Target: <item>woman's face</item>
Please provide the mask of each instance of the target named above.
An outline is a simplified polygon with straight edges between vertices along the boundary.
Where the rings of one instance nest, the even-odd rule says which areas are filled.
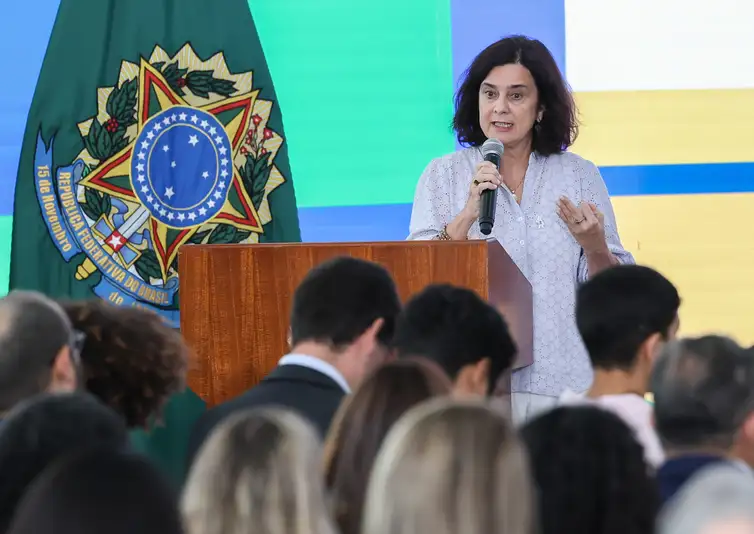
[[[479,117],[480,125],[487,138],[499,139],[505,146],[513,146],[530,137],[536,119],[541,119],[541,113],[538,104],[538,91],[530,71],[520,64],[509,64],[492,69],[482,83],[479,90]]]

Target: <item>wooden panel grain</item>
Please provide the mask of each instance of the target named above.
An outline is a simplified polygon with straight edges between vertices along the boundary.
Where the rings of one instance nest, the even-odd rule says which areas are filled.
[[[286,351],[290,309],[294,290],[312,267],[337,256],[357,257],[382,264],[391,272],[403,301],[430,283],[450,283],[470,288],[486,299],[489,295],[489,246],[483,241],[447,242],[402,242],[297,244],[212,245],[188,245],[181,248],[179,255],[182,332],[197,356],[197,364],[189,371],[189,385],[211,406],[237,396],[255,384],[273,368]]]

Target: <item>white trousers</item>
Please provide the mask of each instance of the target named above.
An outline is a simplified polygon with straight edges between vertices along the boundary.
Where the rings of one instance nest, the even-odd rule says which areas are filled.
[[[558,399],[557,397],[527,393],[512,393],[511,406],[512,404],[512,420],[515,426],[519,426],[524,424],[538,415],[556,406]]]

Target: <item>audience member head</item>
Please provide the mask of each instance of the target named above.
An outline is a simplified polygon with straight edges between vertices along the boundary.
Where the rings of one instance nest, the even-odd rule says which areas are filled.
[[[377,368],[342,405],[330,430],[325,448],[326,465],[325,470],[326,483],[333,501],[335,515],[341,534],[360,534],[364,496],[374,460],[387,433],[393,425],[408,409],[430,398],[450,394],[452,384],[441,369],[431,362],[419,359],[390,362]]]
[[[295,291],[290,319],[291,327],[290,338],[291,352],[317,357],[327,361],[337,368],[351,387],[355,387],[371,369],[389,357],[396,317],[400,309],[400,302],[394,282],[386,269],[376,263],[349,257],[338,257],[316,266],[308,273]]]
[[[507,147],[512,147],[523,141],[530,141],[533,150],[545,156],[561,152],[572,144],[577,137],[578,127],[576,108],[570,91],[552,55],[542,42],[522,36],[509,36],[492,44],[477,55],[465,73],[455,98],[456,109],[453,124],[459,143],[470,146],[481,146],[487,138],[497,138]],[[502,130],[494,126],[495,121],[511,122],[512,126]]]
[[[89,395],[83,394],[44,394],[20,403],[3,423],[0,433],[0,532],[4,532],[23,494],[34,479],[52,463],[68,454],[86,447],[102,446],[115,449],[128,446],[128,433],[123,421],[111,410]]]
[[[399,316],[394,342],[398,358],[420,356],[435,362],[454,380],[454,390],[462,396],[491,394],[502,374],[512,368],[517,350],[506,323],[500,313],[471,290],[449,285],[431,285],[412,297]]]
[[[9,534],[182,534],[182,528],[177,499],[169,484],[146,458],[113,449],[95,449],[77,453],[55,465],[40,476],[34,483],[20,505]]]
[[[448,398],[431,400],[413,408],[403,416],[389,432],[375,462],[365,500],[363,534],[498,534],[530,534],[534,532],[533,490],[526,456],[513,428],[504,416],[485,405],[470,401],[455,401]]]
[[[680,300],[677,290],[666,278],[651,268],[634,265],[623,265],[604,270],[579,287],[576,304],[576,323],[597,374],[623,375],[638,393],[645,394],[654,361],[665,343],[675,337],[678,327],[678,312]]]
[[[732,453],[754,467],[754,355],[748,354],[732,340],[721,336],[705,336],[698,338],[680,340],[668,345],[656,362],[651,381],[651,387],[654,394],[656,429],[669,455],[675,456],[687,453],[714,453],[724,456]]]
[[[40,293],[28,291],[13,291],[0,300],[0,417],[21,401],[43,392],[73,392],[77,386],[77,337],[68,319],[60,306]]]
[[[659,506],[659,495],[644,459],[643,449],[627,425],[616,415],[596,407],[582,406],[578,407],[560,407],[543,414],[526,424],[520,432],[528,450],[534,476],[538,489],[541,534],[581,533],[586,534],[644,534],[653,532],[654,522]]]
[[[156,313],[136,307],[118,307],[100,299],[64,303],[64,307],[76,329],[85,335],[81,352],[84,388],[126,419],[129,428],[146,428],[161,415],[161,411],[170,396],[184,388],[189,354],[188,348],[179,332],[173,329]]]
[[[335,534],[335,529],[328,515],[321,469],[322,450],[317,433],[309,424],[294,413],[277,409],[255,409],[233,415],[218,427],[203,446],[191,470],[183,496],[182,509],[188,534],[230,534],[252,532],[267,534]]]

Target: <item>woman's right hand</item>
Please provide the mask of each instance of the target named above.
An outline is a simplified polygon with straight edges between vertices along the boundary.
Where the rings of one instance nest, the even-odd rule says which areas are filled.
[[[496,166],[492,162],[485,161],[478,165],[471,185],[468,199],[464,209],[465,215],[475,221],[479,217],[480,207],[480,197],[482,192],[486,190],[494,190],[501,184],[502,180]]]

